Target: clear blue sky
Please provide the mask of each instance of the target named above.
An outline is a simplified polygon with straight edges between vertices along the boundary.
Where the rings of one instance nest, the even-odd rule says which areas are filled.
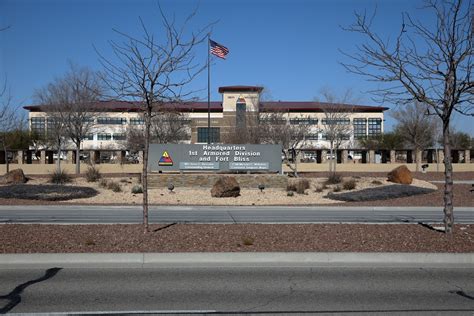
[[[418,10],[423,2],[412,0],[359,1],[339,0],[227,0],[203,0],[199,1],[161,0],[161,4],[167,15],[175,14],[178,21],[199,5],[198,15],[193,22],[193,26],[203,26],[214,21],[219,21],[213,28],[212,38],[231,49],[227,60],[216,60],[212,67],[211,100],[221,100],[216,88],[227,85],[263,85],[269,89],[274,99],[290,101],[314,100],[321,88],[326,86],[340,92],[351,87],[358,96],[361,104],[378,105],[367,92],[376,85],[348,72],[339,64],[347,59],[338,51],[356,52],[355,45],[362,43],[361,38],[340,28],[354,22],[354,11],[372,11],[377,6],[376,29],[384,35],[396,34],[401,22],[401,12],[406,11],[423,20],[429,21],[426,11]],[[155,0],[72,0],[68,1],[52,0],[0,0],[0,26],[11,25],[10,29],[0,33],[0,75],[5,76],[16,104],[31,105],[33,92],[64,73],[68,67],[68,61],[100,71],[100,66],[93,45],[107,57],[112,52],[107,41],[121,39],[112,29],[116,29],[135,36],[140,32],[138,17],[142,17],[148,27],[158,31],[161,25]],[[455,117],[454,123],[458,129],[474,135],[474,126],[472,118]],[[194,82],[194,88],[207,89],[207,78],[205,73]],[[199,49],[197,57],[205,63],[207,47],[203,45]],[[391,118],[386,115],[388,129],[392,124]],[[198,95],[205,99],[206,91]],[[389,107],[394,105],[382,104]]]

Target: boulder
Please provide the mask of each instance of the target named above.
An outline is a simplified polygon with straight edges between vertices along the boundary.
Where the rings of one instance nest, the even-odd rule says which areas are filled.
[[[411,184],[413,179],[411,171],[404,165],[403,165],[394,169],[388,173],[388,181],[401,184]]]
[[[0,184],[19,184],[26,183],[27,179],[24,174],[22,169],[14,169],[2,176],[0,176]]]
[[[226,176],[222,176],[216,181],[211,190],[211,196],[214,197],[238,197],[240,194],[240,188],[239,184],[235,178],[236,177]]]

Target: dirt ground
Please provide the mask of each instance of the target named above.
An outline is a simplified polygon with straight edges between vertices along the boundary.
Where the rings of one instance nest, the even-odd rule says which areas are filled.
[[[245,224],[183,224],[151,225],[150,233],[144,234],[142,225],[58,225],[6,224],[0,226],[0,253],[85,253],[180,252],[315,252],[474,252],[474,225],[455,225],[454,234],[450,236],[424,226],[412,224],[376,225],[364,224]]]

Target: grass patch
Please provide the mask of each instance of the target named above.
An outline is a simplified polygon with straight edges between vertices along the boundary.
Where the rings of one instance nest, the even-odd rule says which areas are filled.
[[[69,183],[72,181],[72,177],[66,172],[62,170],[58,171],[57,170],[50,174],[49,183],[50,181],[50,183],[62,185],[63,184]]]
[[[342,176],[339,175],[339,174],[333,173],[335,174],[331,174],[325,182],[326,185],[329,185],[338,184],[342,182]]]
[[[101,177],[101,175],[98,169],[94,166],[89,166],[85,174],[86,181],[89,182],[97,182]]]
[[[356,184],[357,182],[353,179],[346,181],[343,183],[343,189],[347,191],[348,190],[354,190],[356,188]]]
[[[299,194],[304,194],[306,190],[310,188],[310,181],[307,179],[303,179],[295,179],[288,183],[287,187],[287,191],[292,192],[296,192]]]
[[[112,190],[114,192],[122,192],[122,188],[121,188],[120,184],[114,181],[112,181],[107,184],[107,189]]]

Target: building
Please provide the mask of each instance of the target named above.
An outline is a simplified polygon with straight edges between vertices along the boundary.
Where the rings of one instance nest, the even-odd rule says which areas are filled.
[[[193,102],[169,105],[175,110],[186,115],[185,125],[188,124],[189,138],[184,142],[193,143],[207,143],[209,136],[212,143],[222,142],[226,135],[245,124],[245,117],[250,114],[260,114],[276,112],[280,113],[286,124],[303,125],[309,125],[308,132],[305,137],[303,157],[317,159],[313,155],[314,150],[328,148],[329,144],[325,136],[325,127],[328,123],[327,112],[336,105],[320,102],[266,101],[261,101],[260,96],[263,88],[255,86],[220,86],[219,91],[222,95],[222,101],[214,101],[210,103],[210,130],[208,126],[208,102]],[[98,112],[94,119],[95,131],[86,137],[83,142],[82,150],[127,150],[126,134],[129,128],[145,124],[136,103],[117,101],[100,101],[93,105],[92,112]],[[341,104],[336,106],[346,114],[342,118],[332,123],[346,125],[351,132],[342,146],[346,149],[352,149],[357,148],[356,140],[360,137],[373,136],[383,133],[384,127],[384,112],[387,107],[358,105]],[[43,105],[24,106],[29,112],[30,129],[40,134],[45,134],[48,130],[48,119],[47,106]]]

